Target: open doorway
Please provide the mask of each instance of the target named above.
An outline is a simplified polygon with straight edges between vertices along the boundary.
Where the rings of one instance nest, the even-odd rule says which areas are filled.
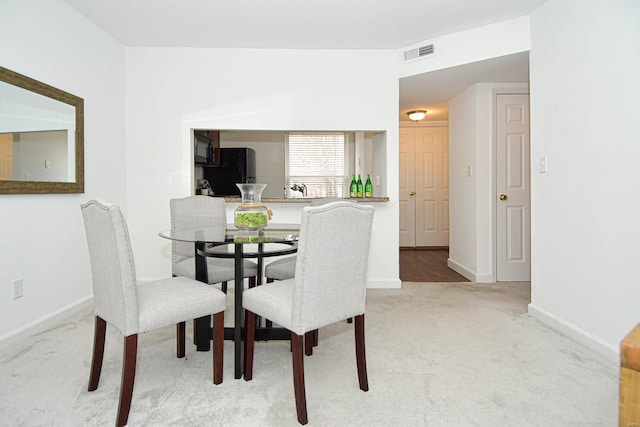
[[[457,110],[453,117],[449,115],[449,101],[462,95],[478,84],[528,84],[528,52],[515,54],[400,79],[400,113],[401,128],[412,125],[406,113],[413,110],[428,110],[427,116],[423,121],[450,127],[453,123],[459,128],[477,129],[479,121],[489,132],[482,136],[472,135],[474,141],[465,147],[465,152],[448,150],[448,156],[450,180],[456,180],[456,185],[451,184],[449,196],[443,205],[450,209],[455,200],[464,201],[466,215],[455,217],[447,223],[450,238],[449,245],[443,245],[445,249],[453,248],[447,259],[447,267],[473,281],[484,282],[494,282],[496,275],[494,226],[495,228],[494,177],[492,153],[494,141],[491,134],[495,117],[494,112],[488,112],[488,104],[480,109],[475,104],[470,110],[471,114],[466,115]],[[401,201],[404,197],[403,192],[413,193],[418,200],[422,200],[416,188],[399,188]],[[401,261],[400,270],[401,279],[408,274],[403,265],[411,265]],[[403,168],[401,164],[399,182],[402,182]],[[401,257],[407,258],[407,254],[401,252]],[[414,219],[416,225],[420,220]]]

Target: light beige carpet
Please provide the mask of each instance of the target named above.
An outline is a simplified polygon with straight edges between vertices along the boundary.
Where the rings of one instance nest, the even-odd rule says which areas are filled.
[[[482,285],[471,283],[404,283],[402,290],[369,290],[367,299],[366,340],[370,392],[363,392],[358,389],[352,324],[342,322],[320,330],[320,342],[312,357],[305,357],[309,426],[617,426],[618,367],[531,318],[526,311],[530,293],[529,284],[513,283]],[[129,426],[293,426],[297,425],[288,342],[256,342],[254,378],[251,382],[233,379],[232,342],[225,342],[224,382],[218,386],[212,384],[211,353],[199,353],[188,343],[186,360],[175,358],[175,327],[170,327],[140,336],[138,366]],[[105,426],[114,424],[120,383],[122,338],[112,330],[108,333],[104,366],[98,391],[86,392],[91,354],[94,315],[88,309],[46,332],[0,352],[0,426]],[[227,324],[232,320],[232,311],[227,312]]]

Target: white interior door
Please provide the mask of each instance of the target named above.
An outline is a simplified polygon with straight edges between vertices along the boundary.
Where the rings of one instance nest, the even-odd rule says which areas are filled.
[[[496,112],[496,273],[497,281],[530,281],[530,150],[529,133],[529,95],[497,95]]]
[[[423,127],[415,129],[415,143],[414,152],[415,164],[416,234],[415,241],[417,246],[449,246],[449,189],[448,127]]]
[[[399,135],[399,229],[399,244],[403,247],[415,247],[415,191],[414,168],[414,128],[400,128]]]

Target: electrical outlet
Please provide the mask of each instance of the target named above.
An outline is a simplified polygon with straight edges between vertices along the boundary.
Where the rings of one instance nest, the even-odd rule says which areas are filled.
[[[23,278],[19,278],[12,281],[13,300],[23,297]]]

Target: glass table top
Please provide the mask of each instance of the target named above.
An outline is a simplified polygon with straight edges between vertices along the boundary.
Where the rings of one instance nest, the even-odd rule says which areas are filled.
[[[172,240],[186,242],[215,243],[267,243],[294,242],[298,240],[300,224],[292,224],[269,223],[265,229],[261,230],[240,230],[230,223],[225,227],[215,227],[176,231],[168,230],[161,231],[159,234],[160,237]]]

